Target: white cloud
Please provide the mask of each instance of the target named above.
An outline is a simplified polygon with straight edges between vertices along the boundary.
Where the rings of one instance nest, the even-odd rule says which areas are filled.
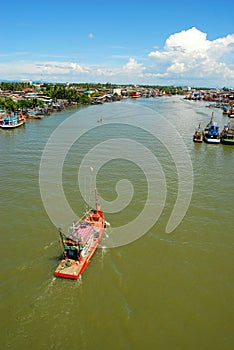
[[[52,61],[35,63],[31,62],[19,61],[21,62],[15,62],[10,64],[4,63],[0,63],[0,77],[8,79],[22,79],[28,77],[32,79],[38,79],[42,77],[50,78],[50,76],[54,76],[61,77],[65,75],[67,76],[76,74],[80,73],[85,74],[89,74],[89,69],[82,66],[76,63],[70,62],[62,62]]]
[[[208,43],[206,39],[206,34],[205,34],[194,27],[186,31],[184,30],[179,33],[176,33],[170,36],[166,41],[165,46],[165,50],[168,51],[181,51],[187,53],[201,52],[206,50],[207,49],[207,45]]]
[[[130,79],[136,76],[141,76],[145,68],[142,64],[137,62],[134,58],[130,57],[128,62],[124,65],[120,67],[105,68],[105,67],[99,68],[93,68],[93,73],[95,73],[100,76],[113,77],[118,77],[120,76],[124,78],[130,78]]]
[[[125,83],[131,82],[138,76],[142,76],[142,73],[145,69],[142,64],[137,62],[134,58],[129,58],[128,62],[124,65],[119,67],[98,67],[93,66],[85,67],[75,62],[64,62],[50,61],[34,63],[22,61],[9,64],[5,63],[0,63],[0,79],[24,79],[29,78],[33,80],[43,79],[48,80],[54,79],[58,81],[80,81],[84,80],[97,81],[101,78],[105,81],[112,79],[115,81],[121,77]]]
[[[177,62],[173,64],[167,69],[168,74],[169,72],[174,73],[183,73],[185,71],[185,67],[184,63],[181,63]]]
[[[89,69],[81,66],[82,65],[80,65],[76,63],[70,63],[71,69],[73,69],[75,71],[83,73],[89,73]]]
[[[129,60],[122,68],[125,73],[130,74],[134,73],[138,73],[138,74],[143,72],[144,68],[145,69],[142,64],[138,63],[137,62],[134,58],[129,58]]]
[[[234,53],[234,34],[230,34],[223,38],[219,38],[213,41],[207,40],[207,34],[200,31],[194,27],[171,35],[166,41],[163,51],[156,50],[149,53],[149,57],[153,60],[153,66],[152,73],[156,75],[173,76],[178,78],[178,83],[180,78],[202,78],[205,83],[206,79],[211,79],[222,82],[226,79],[230,81],[234,79],[234,71],[231,66],[224,60],[228,58],[228,54]]]
[[[51,55],[51,60],[43,59],[40,55],[40,60],[34,62],[25,60],[19,60],[19,54],[11,55],[11,60],[15,59],[14,62],[7,59],[6,55],[0,55],[0,79],[27,79],[36,80],[41,79],[49,81],[53,81],[102,82],[110,81],[114,83],[157,84],[167,85],[168,84],[176,84],[180,85],[184,84],[204,86],[229,86],[233,87],[234,75],[234,34],[230,34],[224,37],[213,40],[207,40],[207,34],[194,27],[171,35],[166,40],[162,51],[157,47],[145,57],[141,56],[144,63],[144,65],[137,59],[132,56],[130,57],[125,55],[113,56],[111,51],[109,57],[103,57],[103,64],[94,66],[74,61],[68,61],[63,57],[58,57],[56,61]],[[122,64],[117,62],[123,62],[124,58],[126,63]],[[90,32],[89,36],[90,38],[94,35]],[[106,66],[104,62],[109,62]],[[148,66],[146,63],[148,58]],[[110,60],[113,59],[112,64]]]

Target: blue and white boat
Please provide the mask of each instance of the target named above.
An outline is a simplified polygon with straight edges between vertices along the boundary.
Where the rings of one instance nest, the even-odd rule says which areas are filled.
[[[210,121],[207,125],[204,131],[204,141],[207,143],[219,144],[220,142],[220,134],[219,127],[215,121],[214,120],[214,116],[212,112],[212,116]]]
[[[17,113],[9,113],[11,114],[4,113],[0,121],[0,127],[3,129],[11,129],[19,127],[25,124],[26,118],[25,118]]]

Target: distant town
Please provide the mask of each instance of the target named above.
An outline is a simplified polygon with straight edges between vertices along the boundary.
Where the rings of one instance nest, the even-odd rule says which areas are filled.
[[[198,101],[199,100],[209,101],[218,105],[223,104],[234,107],[234,90],[229,88],[216,89],[204,88],[170,86],[126,85],[114,85],[110,83],[103,84],[75,83],[34,83],[30,81],[25,82],[0,82],[0,109],[9,112],[22,111],[28,118],[40,118],[51,113],[51,112],[61,110],[69,106],[75,105],[92,104],[100,104],[117,101],[128,98],[152,98],[176,95],[183,95],[186,99]]]

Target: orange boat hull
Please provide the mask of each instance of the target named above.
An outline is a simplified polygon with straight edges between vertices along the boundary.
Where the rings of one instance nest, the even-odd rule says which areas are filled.
[[[66,257],[61,260],[57,268],[54,273],[54,276],[72,279],[77,279],[85,270],[89,264],[91,259],[98,247],[102,239],[105,229],[105,220],[103,216],[99,222],[92,222],[92,227],[93,227],[98,230],[93,238],[92,244],[91,245],[87,253],[84,257],[80,256],[78,260],[76,260],[70,259]]]

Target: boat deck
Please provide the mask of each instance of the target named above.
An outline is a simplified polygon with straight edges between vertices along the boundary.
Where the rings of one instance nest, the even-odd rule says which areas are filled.
[[[54,273],[55,277],[61,277],[73,279],[77,279],[83,272],[88,265],[100,242],[102,238],[104,231],[104,222],[105,221],[101,220],[99,221],[95,221],[91,223],[92,226],[94,226],[95,232],[93,238],[92,244],[89,251],[87,255],[83,257],[81,256],[78,260],[74,260],[66,258],[67,259],[62,259]]]

